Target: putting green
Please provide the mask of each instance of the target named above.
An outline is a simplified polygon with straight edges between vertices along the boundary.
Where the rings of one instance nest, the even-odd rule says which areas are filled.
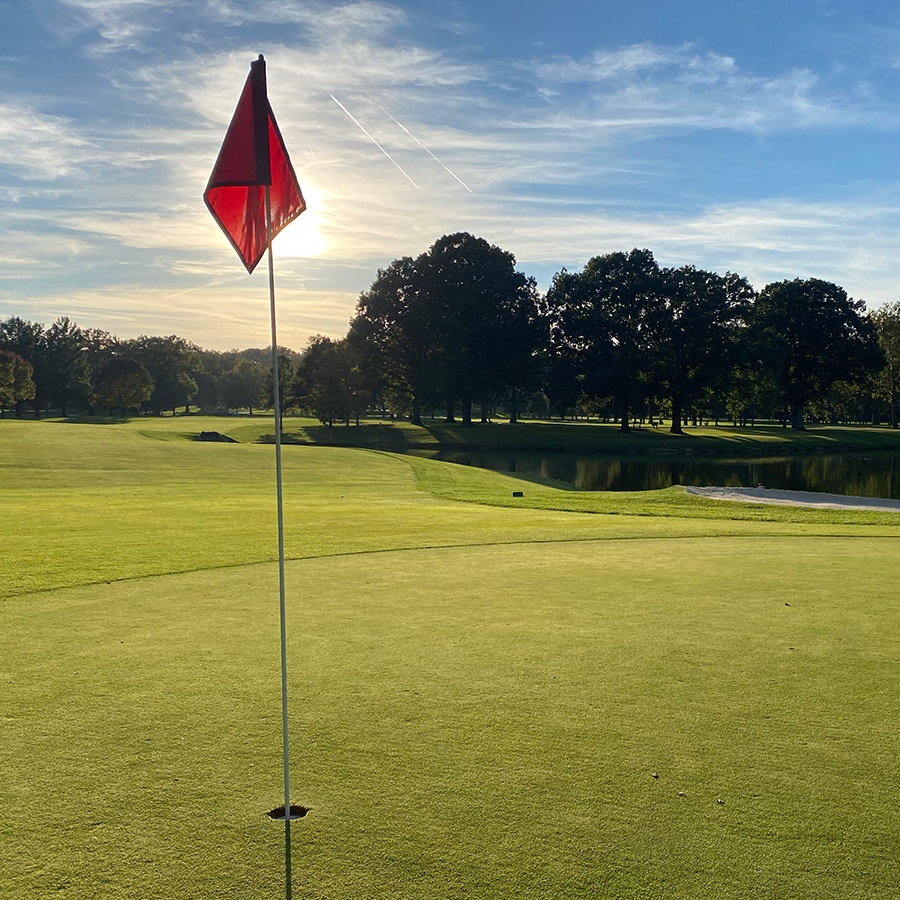
[[[896,705],[900,684],[898,618],[893,585],[895,539],[733,535],[408,550],[296,561],[287,568],[293,800],[313,810],[293,828],[296,893],[305,897],[888,897],[900,885]],[[281,798],[280,711],[276,570],[267,564],[51,591],[2,605],[3,740],[0,744],[0,878],[10,899],[65,894],[77,897],[277,897],[282,895],[283,827],[264,816]]]

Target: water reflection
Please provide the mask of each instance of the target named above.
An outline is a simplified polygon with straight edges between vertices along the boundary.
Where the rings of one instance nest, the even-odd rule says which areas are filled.
[[[626,491],[660,489],[676,484],[697,486],[756,487],[822,492],[859,496],[900,499],[900,455],[889,453],[838,455],[822,454],[747,460],[726,460],[713,457],[579,456],[568,454],[522,455],[483,453],[451,453],[438,455],[438,459],[495,470],[545,477],[567,482],[583,490]]]

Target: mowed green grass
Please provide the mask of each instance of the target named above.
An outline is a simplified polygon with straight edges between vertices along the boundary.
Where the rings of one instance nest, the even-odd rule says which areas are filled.
[[[900,617],[894,588],[899,531],[892,517],[717,505],[673,491],[647,496],[594,496],[443,464],[342,448],[284,448],[288,538],[288,610],[293,800],[312,809],[294,828],[295,897],[900,897],[897,700],[900,695]],[[264,815],[281,797],[280,694],[272,448],[153,439],[178,436],[175,424],[133,423],[103,426],[0,422],[0,513],[4,522],[0,577],[0,880],[2,897],[277,897],[283,895],[283,827]]]

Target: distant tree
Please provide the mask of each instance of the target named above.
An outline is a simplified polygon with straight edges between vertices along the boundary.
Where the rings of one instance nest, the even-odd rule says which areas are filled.
[[[266,367],[271,367],[272,361],[272,353],[271,346],[263,348],[248,348],[237,351],[232,351],[238,356],[260,364]],[[279,356],[285,356],[294,364],[301,354],[293,349],[279,345],[278,350]]]
[[[692,265],[675,269],[666,269],[661,272],[662,288],[648,308],[648,343],[651,354],[655,386],[671,405],[671,432],[681,434],[683,416],[715,387],[726,387],[738,346],[738,328],[749,312],[752,289],[746,280],[696,269]]]
[[[283,424],[284,412],[294,404],[294,394],[293,385],[295,377],[295,365],[287,354],[278,354],[278,378],[281,424]],[[270,365],[263,378],[262,397],[268,409],[274,408],[274,386],[273,369]]]
[[[552,344],[559,356],[571,358],[574,369],[583,377],[582,389],[592,396],[612,396],[623,432],[630,430],[630,413],[646,398],[651,371],[648,311],[664,290],[661,273],[650,250],[633,249],[629,254],[618,252],[591,258],[580,273],[570,273],[564,269],[555,276],[546,297]]]
[[[758,358],[746,355],[730,370],[728,386],[725,392],[724,401],[725,410],[735,424],[740,426],[753,425],[757,419],[770,417],[781,401],[777,380],[771,368],[760,362]]]
[[[294,393],[300,406],[314,414],[323,424],[331,426],[337,421],[349,421],[351,413],[350,363],[346,350],[346,342],[333,340],[317,334],[309,339],[308,345],[296,367],[294,382]]]
[[[128,341],[124,348],[125,352],[142,363],[149,373],[154,385],[153,391],[149,399],[157,416],[165,409],[171,409],[174,415],[176,408],[184,405],[186,413],[198,389],[194,374],[199,368],[199,348],[176,335],[161,337],[143,335],[133,341]]]
[[[223,352],[198,348],[195,352],[192,364],[191,376],[195,381],[197,389],[192,402],[199,406],[202,410],[213,410],[223,405],[223,387],[222,383],[226,373],[232,368],[237,357],[235,352]]]
[[[826,394],[812,398],[807,406],[807,414],[811,421],[835,425],[850,422],[858,423],[871,421],[872,412],[872,397],[867,385],[871,380],[866,378],[866,384],[838,379],[830,387]]]
[[[771,284],[765,287],[754,304],[752,323],[767,346],[785,405],[789,409],[793,429],[804,430],[804,410],[810,400],[825,398],[835,381],[859,379],[881,367],[883,359],[872,322],[863,315],[865,302],[852,300],[839,285],[817,279],[795,279]]]
[[[33,370],[32,365],[18,354],[9,350],[0,350],[0,417],[5,417],[6,409],[16,408],[16,417],[21,417],[24,402],[33,399],[35,395],[35,387],[32,376]]]
[[[146,368],[137,360],[125,357],[113,357],[104,366],[99,375],[94,393],[94,406],[111,410],[118,409],[124,417],[131,410],[136,410],[150,397],[153,390],[153,382]]]
[[[232,368],[221,377],[221,392],[227,408],[232,409],[248,408],[250,415],[253,415],[253,409],[259,405],[262,399],[264,384],[267,374],[265,366],[246,358],[239,357],[235,362]],[[269,373],[269,389],[271,389],[271,377]]]
[[[50,406],[59,408],[62,416],[67,416],[70,404],[83,406],[89,403],[91,388],[91,370],[88,358],[88,349],[83,331],[67,317],[61,316],[42,335],[39,352],[42,359],[46,399]]]
[[[890,425],[894,429],[898,428],[898,398],[900,398],[900,301],[885,305],[870,313],[869,317],[874,327],[879,345],[884,355],[885,366],[874,376],[875,394],[888,403]]]
[[[550,350],[536,357],[539,373],[538,378],[547,401],[547,415],[563,418],[573,413],[580,396],[584,391],[585,374],[581,371],[583,360],[577,356],[574,348],[557,342],[554,334]]]
[[[35,414],[38,415],[42,406],[46,405],[47,392],[45,382],[45,374],[43,364],[45,358],[41,351],[44,328],[42,324],[22,319],[14,316],[0,322],[0,348],[13,352],[32,365],[32,378],[35,388],[35,393],[30,399],[34,404]],[[17,415],[21,415],[24,401],[17,403]]]

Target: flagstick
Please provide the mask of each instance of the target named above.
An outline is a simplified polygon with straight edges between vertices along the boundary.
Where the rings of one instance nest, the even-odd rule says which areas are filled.
[[[281,411],[275,305],[274,270],[272,247],[270,195],[270,186],[265,185],[265,195],[268,253],[273,369],[273,386],[275,425],[275,437],[279,570],[281,657],[284,794],[285,850],[285,897],[291,900],[291,862],[289,776],[286,638],[284,538],[281,448]]]

